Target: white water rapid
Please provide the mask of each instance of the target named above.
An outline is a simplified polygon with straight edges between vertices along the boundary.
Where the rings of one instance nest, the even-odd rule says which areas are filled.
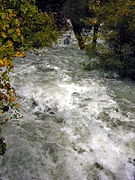
[[[56,47],[48,51],[46,55],[41,54],[37,55],[29,53],[25,59],[15,59],[15,72],[12,76],[12,81],[17,93],[19,96],[18,100],[20,104],[19,112],[20,118],[15,117],[4,126],[2,133],[5,138],[8,145],[7,150],[4,156],[0,158],[0,180],[135,180],[135,134],[134,130],[135,126],[134,122],[135,118],[135,83],[129,82],[101,77],[100,73],[95,71],[89,72],[85,72],[79,63],[88,60],[84,53],[76,47],[66,45]]]

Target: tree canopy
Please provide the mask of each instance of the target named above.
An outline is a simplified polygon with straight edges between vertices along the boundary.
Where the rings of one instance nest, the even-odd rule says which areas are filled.
[[[0,0],[0,115],[8,111],[13,107],[17,107],[15,89],[11,86],[10,81],[10,77],[9,75],[12,70],[14,65],[13,62],[14,57],[25,57],[27,49],[30,49],[47,47],[51,47],[54,42],[55,44],[59,35],[52,14],[48,14],[44,12],[44,13],[39,10],[35,4],[35,0]],[[4,139],[0,136],[0,154],[3,155],[6,149],[6,144],[4,143]],[[11,117],[3,119],[0,124],[4,121],[8,121]]]
[[[98,36],[99,38],[103,38],[106,45],[104,51],[105,52],[107,52],[102,57],[100,66],[104,67],[107,69],[112,69],[117,71],[123,76],[128,76],[134,79],[135,79],[135,57],[134,59],[135,51],[135,1],[133,0],[127,0],[129,1],[122,0],[116,1],[118,0],[89,0],[89,9],[92,15],[87,21],[87,23],[89,22],[93,27],[93,40],[94,39],[93,43],[97,43],[97,47],[98,45],[97,40]],[[96,27],[98,29],[94,29]]]

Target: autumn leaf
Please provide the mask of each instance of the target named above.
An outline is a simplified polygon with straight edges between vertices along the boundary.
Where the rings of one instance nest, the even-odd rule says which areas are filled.
[[[14,29],[8,29],[8,33],[11,34],[14,32]]]
[[[4,24],[2,27],[3,30],[5,30],[9,28],[9,25],[8,24]]]
[[[7,44],[9,47],[13,47],[13,42],[9,40],[8,39]]]
[[[21,36],[21,33],[20,29],[16,29],[17,35],[20,36]]]
[[[0,101],[4,99],[7,100],[7,96],[1,92],[0,93]]]
[[[0,67],[3,67],[4,66],[4,62],[3,59],[0,59]]]
[[[4,31],[3,33],[2,31],[1,36],[4,38],[8,37],[7,36]]]
[[[7,66],[5,67],[12,68],[13,66],[13,62],[10,60],[4,59],[0,59],[0,67]]]
[[[14,56],[19,57],[25,57],[27,55],[23,52],[17,51]]]
[[[14,96],[10,96],[9,99],[9,101],[12,101],[10,102],[15,101],[15,97]]]
[[[21,106],[20,105],[19,103],[15,103],[14,106],[15,107],[17,108]]]
[[[97,18],[93,18],[92,22],[93,24],[97,24],[98,20]]]

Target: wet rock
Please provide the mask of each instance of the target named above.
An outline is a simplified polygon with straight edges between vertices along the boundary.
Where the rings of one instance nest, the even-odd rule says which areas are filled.
[[[133,164],[131,165],[135,166],[135,158],[128,158],[128,163]]]
[[[4,155],[6,151],[6,146],[5,139],[2,137],[0,137],[0,155]]]

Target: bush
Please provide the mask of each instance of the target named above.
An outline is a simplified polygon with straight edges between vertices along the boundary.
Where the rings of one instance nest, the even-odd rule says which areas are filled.
[[[51,47],[54,42],[55,42],[59,36],[52,15],[48,15],[47,13],[41,13],[35,5],[35,0],[0,0],[0,115],[8,111],[12,108],[19,105],[15,102],[16,98],[15,89],[11,86],[9,73],[13,70],[13,58],[17,56],[20,57],[25,57],[26,50],[36,48],[41,48],[46,46]],[[1,151],[2,146],[5,147],[4,142],[1,136],[0,150],[0,154],[4,154]],[[4,120],[7,121],[7,118]]]

